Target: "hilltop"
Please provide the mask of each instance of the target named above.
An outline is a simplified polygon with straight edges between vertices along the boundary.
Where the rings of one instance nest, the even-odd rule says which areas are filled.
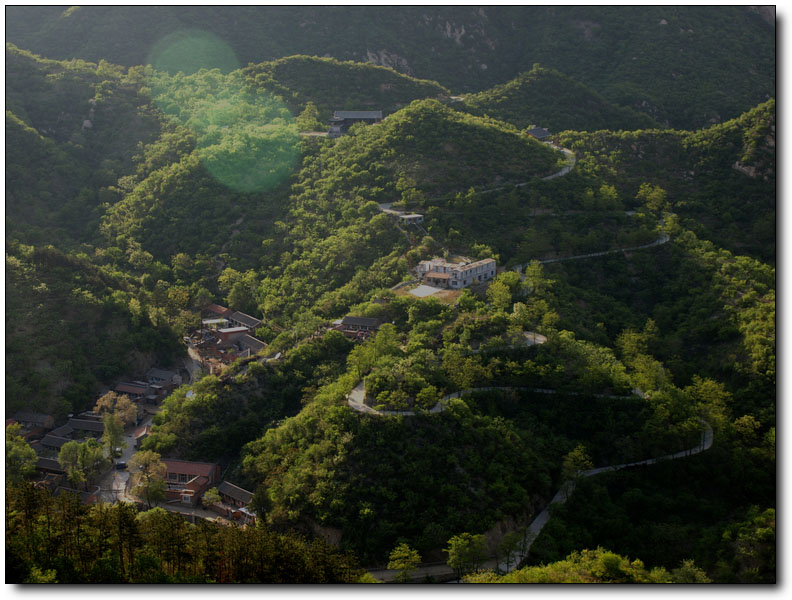
[[[273,61],[260,63],[246,67],[243,72],[252,87],[258,90],[266,90],[282,97],[296,115],[300,113],[310,101],[317,107],[320,123],[324,126],[335,110],[379,110],[388,115],[417,99],[429,98],[442,99],[451,94],[449,90],[433,81],[421,80],[399,73],[393,69],[365,63],[307,56],[292,56]]]
[[[616,130],[628,130],[652,128],[659,126],[650,116],[631,109],[614,105],[590,88],[552,69],[546,69],[536,63],[531,70],[520,74],[509,82],[475,94],[466,95],[461,108],[478,115],[485,114],[493,118],[507,122],[524,129],[537,124],[556,132],[563,130],[592,131],[603,129]]]

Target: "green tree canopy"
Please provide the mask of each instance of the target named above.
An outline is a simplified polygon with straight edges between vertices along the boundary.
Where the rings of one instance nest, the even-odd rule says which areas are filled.
[[[5,466],[5,471],[6,481],[11,484],[19,484],[27,477],[33,474],[35,470],[37,455],[35,451],[19,434],[21,430],[21,425],[17,424],[6,425]]]

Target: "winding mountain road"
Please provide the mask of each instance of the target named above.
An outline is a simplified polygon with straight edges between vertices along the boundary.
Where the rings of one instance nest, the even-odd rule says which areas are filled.
[[[670,240],[670,236],[665,232],[661,232],[660,236],[655,240],[646,244],[636,246],[621,248],[575,256],[538,260],[539,264],[546,264],[591,258],[613,254],[629,252],[648,248],[661,245],[666,243]],[[516,265],[510,269],[517,271],[521,271],[528,265]]]
[[[577,478],[565,481],[545,508],[538,514],[527,528],[521,550],[515,554],[507,564],[506,560],[497,561],[493,558],[483,564],[483,568],[494,570],[504,573],[514,570],[528,555],[531,545],[551,518],[550,510],[553,505],[565,503],[574,491],[576,479],[595,476],[601,473],[615,471],[631,467],[652,465],[661,462],[686,458],[702,453],[712,447],[714,437],[712,427],[706,421],[702,420],[703,429],[699,443],[695,446],[678,452],[638,461],[594,468],[578,472]],[[420,581],[428,576],[438,579],[452,579],[455,573],[449,567],[435,564],[416,568],[411,577],[411,581]],[[469,389],[446,396],[438,405],[451,398],[478,391],[516,389],[533,389],[516,387],[488,387]],[[382,581],[394,581],[398,574],[396,570],[381,569],[369,571],[371,575]],[[362,405],[362,397],[365,393],[362,381],[352,392],[358,391],[357,399]],[[543,393],[555,393],[554,390],[537,390]],[[375,410],[369,409],[374,413],[385,414]]]
[[[575,487],[575,480],[571,479],[564,482],[551,501],[534,519],[527,529],[523,546],[523,552],[517,554],[517,558],[514,562],[514,566],[506,565],[505,561],[497,565],[498,569],[502,572],[508,572],[515,569],[527,555],[533,542],[550,519],[550,511],[553,504],[564,504],[574,491]],[[713,443],[713,430],[709,423],[702,421],[704,428],[699,445],[678,452],[640,461],[600,467],[578,472],[580,478],[595,476],[601,473],[615,471],[630,467],[652,465],[661,462],[690,457],[710,449]]]
[[[437,414],[444,411],[450,399],[477,392],[517,390],[530,391],[535,393],[548,394],[581,395],[581,392],[561,391],[552,389],[515,386],[487,386],[462,390],[448,394],[439,400],[433,408],[427,411],[423,411],[417,414]],[[347,396],[347,403],[349,407],[358,412],[381,416],[415,416],[417,412],[410,410],[378,410],[365,404],[366,391],[364,386],[365,382],[361,381]],[[587,394],[593,397],[611,399],[622,399],[629,398],[629,396],[598,394]],[[637,391],[633,391],[634,395],[642,395]]]

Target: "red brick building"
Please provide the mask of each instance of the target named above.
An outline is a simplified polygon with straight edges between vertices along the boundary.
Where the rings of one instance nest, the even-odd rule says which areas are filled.
[[[168,459],[163,459],[161,463],[165,464],[167,470],[166,479],[167,484],[166,497],[168,501],[177,501],[192,506],[196,506],[205,491],[220,481],[221,474],[219,465],[212,463],[205,463]]]

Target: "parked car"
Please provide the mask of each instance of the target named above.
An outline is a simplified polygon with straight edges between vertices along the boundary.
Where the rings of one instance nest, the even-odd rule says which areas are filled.
[[[116,462],[115,468],[118,470],[126,470],[127,466],[127,463],[125,462],[118,462],[117,464]]]

